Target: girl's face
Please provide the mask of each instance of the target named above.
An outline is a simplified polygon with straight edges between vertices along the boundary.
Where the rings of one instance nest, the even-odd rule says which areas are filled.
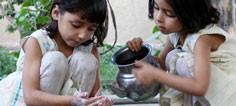
[[[58,28],[59,34],[64,42],[65,43],[70,47],[75,47],[80,44],[86,41],[91,38],[92,34],[93,35],[97,28],[98,24],[94,23],[91,23],[84,19],[81,19],[79,15],[78,14],[74,14],[67,12],[66,12],[62,14],[58,13],[58,17],[57,15],[54,19],[58,21]],[[53,17],[53,14],[52,15]]]
[[[164,0],[155,0],[154,9],[153,15],[155,23],[160,31],[165,34],[174,33],[182,33],[183,28],[182,25],[178,19],[174,11],[170,5]]]

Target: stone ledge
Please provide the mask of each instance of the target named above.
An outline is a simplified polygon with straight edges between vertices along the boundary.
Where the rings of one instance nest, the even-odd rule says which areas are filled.
[[[125,106],[123,105],[128,106],[136,106],[140,105],[141,106],[141,105],[150,106],[159,106],[158,102],[159,100],[159,94],[153,98],[147,99],[148,100],[136,102],[126,97],[125,98],[121,98],[113,94],[107,93],[103,93],[103,95],[109,97],[113,102],[115,106]]]

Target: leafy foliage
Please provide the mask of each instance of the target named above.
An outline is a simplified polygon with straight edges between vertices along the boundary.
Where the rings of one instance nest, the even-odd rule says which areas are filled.
[[[115,54],[113,53],[122,47],[122,45],[116,45],[112,50],[103,55],[101,55],[101,63],[100,68],[101,66],[100,72],[102,80],[115,80],[117,72],[118,72],[118,67],[113,64],[111,60],[112,59],[112,55]],[[104,48],[101,49],[111,48],[112,45],[107,44],[103,45],[106,47]],[[102,51],[104,50],[99,49]]]
[[[158,26],[154,26],[152,31],[153,35],[150,36],[147,40],[147,42],[150,42],[154,40],[158,40],[161,44],[160,43],[159,47],[155,48],[153,48],[152,55],[157,56],[158,56],[164,46],[164,42],[162,41],[160,37],[161,35],[161,33],[157,27]]]
[[[49,12],[52,1],[53,0],[0,0],[0,3],[1,1],[0,7],[2,14],[0,14],[0,19],[3,18],[7,18],[10,23],[7,27],[7,31],[9,32],[13,32],[17,30],[20,32],[21,36],[22,37],[30,35],[32,32],[40,28],[48,23],[50,19],[48,12]],[[0,50],[0,80],[10,73],[16,70],[16,61],[19,54],[18,52],[11,53],[7,50],[1,47]]]
[[[15,71],[16,67],[16,63],[17,57],[13,56],[15,55],[17,56],[15,52],[10,53],[8,50],[2,47],[0,47],[0,80],[7,76],[9,74]]]
[[[159,28],[158,30],[157,26],[154,26],[152,33],[154,33],[159,32]]]
[[[7,27],[7,31],[9,32],[13,32],[17,30],[19,30],[21,37],[27,36],[29,35],[36,30],[40,28],[48,23],[50,19],[49,14],[50,7],[52,2],[52,0],[0,0],[1,3],[0,6],[3,12],[1,17],[1,15],[0,14],[0,19],[5,17],[6,18],[11,22]],[[102,80],[109,79],[115,79],[116,68],[111,62],[111,58],[112,53],[115,49],[101,56],[101,76]],[[16,61],[14,60],[13,59],[13,55],[17,55],[19,54],[7,54],[7,50],[6,52],[4,49],[4,54],[8,55],[0,55],[5,57],[0,57],[0,62],[1,60],[0,66],[3,67],[1,70],[5,70],[0,72],[0,78],[2,78],[15,70],[15,65]],[[111,47],[112,46],[107,44],[102,48],[107,48],[103,50],[105,50]],[[5,60],[9,60],[10,61],[5,61]],[[4,67],[7,66],[9,67]]]
[[[6,18],[10,21],[10,23],[7,27],[7,31],[9,32],[13,32],[17,30],[19,30],[21,37],[27,36],[31,34],[34,31],[40,28],[48,23],[50,19],[49,14],[50,7],[52,2],[52,0],[0,0],[1,4],[0,3],[0,8],[2,12],[2,17],[0,14],[0,19],[5,17]],[[116,66],[112,64],[111,59],[112,54],[117,50],[123,46],[121,45],[116,45],[112,50],[103,55],[101,55],[101,69],[100,73],[101,77],[101,80],[115,80],[118,70]],[[6,50],[2,48],[0,48],[1,49],[0,54],[0,80],[5,76],[14,71],[15,71],[16,65],[16,56],[20,54],[16,53],[10,53]],[[154,35],[150,37],[151,40],[158,39],[159,39],[158,31],[157,27],[154,27],[153,30]],[[105,44],[105,48],[104,46],[101,51],[102,51],[106,50],[112,46],[108,44]],[[155,50],[153,51],[154,55],[158,55],[159,51]]]
[[[1,5],[0,5],[2,8],[3,6],[2,11],[3,16],[0,16],[0,18],[6,17],[11,23],[8,25],[7,30],[9,32],[15,32],[13,31],[19,30],[21,37],[23,37],[29,35],[34,31],[40,28],[48,23],[50,19],[48,12],[49,12],[52,1],[53,0],[1,0]],[[3,2],[8,2],[4,4]]]

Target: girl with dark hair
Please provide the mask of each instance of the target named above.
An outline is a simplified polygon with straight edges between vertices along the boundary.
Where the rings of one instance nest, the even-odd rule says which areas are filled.
[[[112,105],[111,101],[109,98],[95,94],[100,94],[101,85],[100,84],[99,69],[100,59],[97,47],[103,45],[103,41],[106,36],[104,22],[107,15],[107,4],[106,0],[54,0],[50,12],[51,22],[45,27],[36,31],[29,36],[21,40],[21,47],[22,47],[19,58],[17,62],[17,70],[4,79],[0,83],[0,106],[42,105],[74,105],[78,106],[85,105],[100,106],[102,105],[107,106]]]
[[[230,35],[220,28],[215,25],[219,20],[219,13],[216,8],[213,7],[210,0],[149,0],[149,18],[153,19],[158,28],[163,34],[168,35],[165,45],[158,57],[154,57],[157,62],[161,64],[162,69],[156,68],[149,64],[144,62],[138,61],[134,64],[138,66],[132,70],[136,78],[138,84],[148,85],[155,82],[161,83],[170,87],[162,97],[168,99],[171,106],[234,106],[236,98],[236,65],[236,48],[235,50],[236,41],[235,37]],[[140,38],[135,38],[132,40],[127,42],[128,47],[133,51],[139,51],[143,40]]]

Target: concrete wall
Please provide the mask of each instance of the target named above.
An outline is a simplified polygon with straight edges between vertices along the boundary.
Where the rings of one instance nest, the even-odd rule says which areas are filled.
[[[129,40],[130,40],[135,37],[141,37],[145,40],[152,34],[152,30],[155,25],[154,22],[148,19],[148,0],[109,0],[111,4],[115,14],[117,26],[118,34],[118,39],[117,44],[124,44]],[[19,47],[19,42],[18,44],[20,37],[19,32],[11,33],[6,32],[6,27],[8,23],[9,22],[6,19],[0,20],[0,34],[1,32],[0,39],[0,45],[3,45],[8,47],[9,48],[15,48]],[[106,43],[111,43],[111,45],[114,41],[115,36],[113,24],[111,20],[111,15],[110,17],[109,24],[109,28],[107,38],[105,39]]]
[[[19,46],[20,36],[19,32],[17,31],[13,33],[10,33],[6,31],[6,28],[9,23],[7,19],[3,18],[5,19],[1,19],[0,22],[0,45],[8,48],[12,50],[13,49],[17,49],[21,46]]]
[[[153,21],[149,20],[148,15],[148,0],[109,0],[111,4],[115,14],[116,18],[117,27],[118,33],[118,43],[124,44],[125,43],[135,37],[141,37],[145,40],[146,39],[152,34],[152,30],[155,25]],[[109,28],[108,33],[106,40],[107,42],[112,43],[114,40],[114,27],[111,25],[113,25],[110,18],[109,24]],[[111,17],[112,16],[108,17],[111,18]]]

